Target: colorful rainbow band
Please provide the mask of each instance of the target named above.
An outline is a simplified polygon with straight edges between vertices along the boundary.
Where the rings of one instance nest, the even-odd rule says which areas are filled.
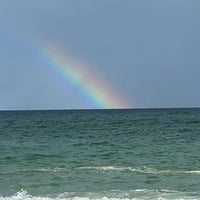
[[[91,71],[88,66],[84,65],[84,64],[72,59],[57,49],[49,48],[43,52],[43,57],[48,64],[48,65],[52,67],[56,73],[60,75],[66,82],[67,80],[67,85],[71,87],[75,87],[81,94],[81,96],[86,98],[89,103],[91,108],[107,109],[107,108],[111,109],[118,108],[129,108],[130,106],[128,102],[123,98],[104,80],[98,75]]]

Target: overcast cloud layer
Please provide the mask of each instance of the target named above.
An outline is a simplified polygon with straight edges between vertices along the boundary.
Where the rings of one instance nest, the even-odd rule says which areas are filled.
[[[42,59],[37,49],[50,44],[59,47],[63,52],[67,52],[74,57],[89,64],[92,70],[96,71],[118,90],[130,103],[131,107],[141,108],[148,107],[200,107],[200,94],[199,90],[200,82],[200,28],[199,24],[200,18],[200,0],[194,0],[100,0],[20,0],[16,1],[8,0],[0,0],[0,109],[63,109],[90,108],[80,100],[80,96],[50,71]]]

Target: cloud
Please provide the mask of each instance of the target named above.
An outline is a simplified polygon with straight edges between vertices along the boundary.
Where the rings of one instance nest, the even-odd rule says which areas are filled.
[[[37,101],[43,102],[48,101],[49,107],[57,105],[62,107],[66,101],[71,108],[80,105],[80,101],[73,104],[73,97],[68,94],[63,95],[64,88],[55,77],[53,77],[45,70],[47,66],[41,61],[42,57],[37,50],[49,43],[54,44],[64,52],[69,51],[76,58],[88,62],[95,71],[97,71],[120,90],[132,102],[138,102],[137,105],[141,107],[159,107],[183,105],[199,105],[200,96],[196,93],[196,85],[200,84],[197,74],[199,74],[199,66],[200,62],[198,53],[200,49],[200,28],[197,26],[200,15],[199,11],[200,5],[200,1],[187,1],[179,0],[175,1],[171,0],[167,1],[139,1],[126,0],[128,1],[113,0],[109,1],[105,0],[100,1],[96,0],[71,0],[67,1],[63,0],[58,1],[44,0],[42,1],[38,0],[29,1],[23,0],[16,1],[6,0],[0,2],[0,23],[3,28],[0,33],[0,69],[2,73],[0,75],[1,91],[6,90],[8,82],[16,89],[9,90],[11,95],[21,96],[22,99],[30,94],[32,100],[28,100],[30,107]],[[41,88],[41,92],[38,101],[36,95],[37,88]],[[58,96],[50,100],[50,96]],[[22,105],[22,102],[14,106]],[[41,107],[46,106],[41,103]]]

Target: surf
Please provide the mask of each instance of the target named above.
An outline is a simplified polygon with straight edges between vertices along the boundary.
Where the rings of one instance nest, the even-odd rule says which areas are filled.
[[[143,200],[141,199],[156,200],[195,200],[200,199],[200,195],[196,192],[191,192],[189,193],[172,190],[168,190],[162,189],[161,190],[139,189],[127,191],[104,191],[96,193],[94,192],[77,193],[75,192],[67,192],[55,195],[45,196],[34,196],[30,194],[26,191],[22,189],[22,190],[18,192],[12,196],[0,196],[0,200]]]

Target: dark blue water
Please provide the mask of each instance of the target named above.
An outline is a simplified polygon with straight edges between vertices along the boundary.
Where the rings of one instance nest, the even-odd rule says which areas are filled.
[[[137,199],[200,199],[200,109],[134,109],[132,110],[85,110],[63,111],[20,111],[0,112],[0,200],[27,199],[66,199],[98,199],[102,200]]]

